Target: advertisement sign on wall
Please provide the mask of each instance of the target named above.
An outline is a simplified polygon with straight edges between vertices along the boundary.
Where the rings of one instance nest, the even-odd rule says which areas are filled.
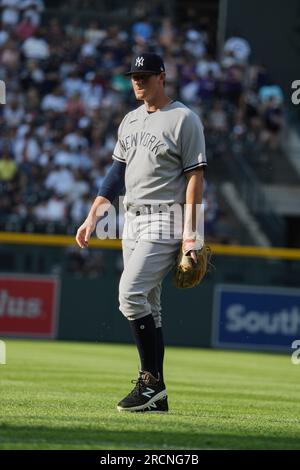
[[[219,347],[226,347],[243,349],[272,350],[283,350],[290,351],[293,340],[300,339],[300,290],[287,288],[253,286],[229,285],[217,285],[215,289],[213,311],[213,345]]]
[[[54,338],[56,335],[56,326],[58,287],[58,282],[57,278],[49,276],[38,276],[18,275],[0,274],[0,336],[18,336],[25,337]]]

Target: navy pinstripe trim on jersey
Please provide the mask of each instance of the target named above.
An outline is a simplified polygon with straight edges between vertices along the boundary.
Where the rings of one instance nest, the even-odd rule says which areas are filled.
[[[125,159],[121,159],[123,158],[117,156],[114,154],[113,153],[112,158],[123,163],[126,163]]]
[[[207,166],[207,163],[205,162],[201,162],[196,164],[195,164],[188,167],[183,170],[184,172],[189,171],[196,168],[204,166]]]

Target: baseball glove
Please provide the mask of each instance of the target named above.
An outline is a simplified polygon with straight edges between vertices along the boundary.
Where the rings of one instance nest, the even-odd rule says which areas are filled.
[[[183,244],[181,247],[175,266],[175,272],[173,278],[173,285],[178,288],[183,289],[187,288],[191,288],[197,285],[201,282],[205,275],[208,267],[210,263],[211,251],[209,247],[204,244],[202,248],[194,251],[196,255],[197,263],[193,260],[189,252],[186,253],[183,249]]]

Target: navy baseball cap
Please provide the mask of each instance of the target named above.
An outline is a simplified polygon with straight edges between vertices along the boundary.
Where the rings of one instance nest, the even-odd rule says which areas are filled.
[[[158,74],[165,71],[165,67],[162,59],[159,55],[152,53],[141,53],[136,55],[131,63],[131,67],[130,71],[125,73],[125,75],[130,75],[134,73],[140,73],[138,72],[145,73]]]

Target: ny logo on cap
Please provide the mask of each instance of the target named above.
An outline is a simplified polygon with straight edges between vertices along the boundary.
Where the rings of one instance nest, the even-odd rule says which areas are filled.
[[[143,66],[144,58],[145,57],[137,57],[136,59],[135,66],[139,67],[142,66]]]

